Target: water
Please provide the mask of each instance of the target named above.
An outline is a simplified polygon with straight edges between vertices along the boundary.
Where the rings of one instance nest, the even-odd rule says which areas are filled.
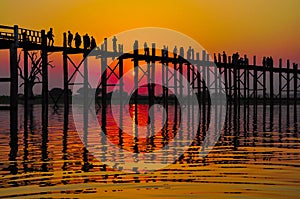
[[[298,198],[300,191],[300,179],[298,175],[300,170],[300,162],[299,121],[300,107],[274,106],[274,108],[258,106],[256,111],[254,106],[247,107],[241,106],[239,115],[235,114],[235,107],[228,107],[225,124],[217,143],[207,156],[201,158],[198,153],[204,140],[203,132],[208,127],[203,125],[203,119],[198,130],[190,129],[194,138],[192,145],[186,149],[183,155],[172,164],[162,169],[145,173],[127,173],[105,165],[92,155],[91,149],[98,147],[94,145],[87,151],[76,130],[71,112],[68,116],[68,124],[62,108],[55,112],[49,108],[49,128],[43,128],[41,116],[41,105],[33,105],[29,110],[27,128],[24,128],[24,122],[23,107],[19,105],[19,130],[17,138],[11,137],[9,129],[9,112],[0,112],[0,198],[42,198],[130,198],[134,197],[157,198]],[[175,114],[175,108],[173,104],[169,108],[167,124],[163,130],[157,131],[158,127],[151,129],[157,133],[149,140],[145,139],[133,140],[134,131],[132,127],[132,120],[125,119],[122,124],[132,130],[126,134],[121,134],[111,115],[107,113],[107,123],[106,129],[108,137],[112,142],[130,152],[147,153],[161,148],[172,140],[176,141],[178,145],[185,144],[187,138],[179,139],[174,138],[174,133],[180,132],[180,127],[174,118]],[[139,124],[146,126],[147,122],[146,105],[139,105]],[[98,153],[104,153],[106,158],[113,158],[115,153],[104,148]],[[153,163],[164,162],[163,158],[153,157]],[[164,119],[157,116],[156,120],[160,122]],[[98,118],[101,124],[102,117],[98,113]],[[169,155],[180,152],[169,151]],[[94,135],[98,135],[98,130],[94,130]]]

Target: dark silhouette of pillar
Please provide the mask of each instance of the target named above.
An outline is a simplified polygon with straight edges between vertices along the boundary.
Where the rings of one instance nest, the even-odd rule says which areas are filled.
[[[14,25],[14,41],[10,46],[10,76],[11,80],[10,87],[10,122],[11,132],[17,134],[18,118],[18,61],[17,63],[18,58],[17,54],[18,42],[18,26]]]
[[[63,35],[63,68],[64,87],[64,110],[65,114],[67,114],[69,109],[69,87],[68,74],[68,66],[67,43],[67,36],[65,32]]]
[[[134,46],[134,91],[135,89],[134,94],[135,114],[135,126],[139,125],[138,124],[138,106],[137,108],[138,104],[138,89],[139,73],[139,64],[138,66],[139,62],[138,53],[139,53],[138,46],[138,41],[136,41],[136,46]]]
[[[282,60],[280,57],[279,62],[279,72],[278,76],[279,80],[278,78],[279,84],[279,104],[281,109],[282,101]]]
[[[290,98],[290,60],[287,60],[287,65],[286,69],[287,67],[286,78],[286,97],[287,113],[287,120],[289,120],[290,110],[289,112]]]
[[[155,82],[155,59],[156,51],[156,47],[155,43],[152,43],[152,54],[150,55],[152,55],[151,59],[152,57],[151,70],[151,78],[152,82]],[[155,92],[155,83],[152,83],[151,86],[151,93],[152,95],[150,97],[151,102],[153,102],[150,104],[154,104]]]
[[[107,95],[107,69],[106,71],[107,63],[107,38],[105,38],[104,41],[104,45],[102,45],[102,49],[100,49],[104,52],[101,59],[101,70],[102,74],[101,79],[102,86],[101,93],[102,118],[102,129],[106,135],[106,126],[105,128],[106,121]]]

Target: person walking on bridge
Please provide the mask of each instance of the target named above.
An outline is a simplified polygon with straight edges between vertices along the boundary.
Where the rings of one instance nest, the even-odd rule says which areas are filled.
[[[83,36],[84,49],[89,49],[90,47],[90,38],[87,33]]]
[[[79,48],[82,42],[81,37],[78,33],[78,31],[75,35],[75,39],[74,37],[75,43],[75,47],[78,48]]]
[[[92,50],[97,47],[97,45],[94,37],[92,35],[91,37],[91,42],[90,49]]]
[[[69,30],[68,32],[68,45],[71,49],[72,47],[73,35]]]
[[[117,39],[115,35],[112,40],[113,44],[113,51],[116,52],[117,52]]]
[[[53,46],[54,42],[53,36],[54,37],[53,33],[53,29],[51,27],[50,29],[47,33],[47,37],[49,41],[48,47],[49,46]]]

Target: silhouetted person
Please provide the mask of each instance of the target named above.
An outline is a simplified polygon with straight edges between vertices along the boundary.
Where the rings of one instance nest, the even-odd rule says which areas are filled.
[[[133,46],[134,50],[138,50],[138,41],[136,39]]]
[[[78,31],[75,35],[75,39],[74,37],[75,43],[75,47],[78,48],[79,48],[82,42],[81,37],[78,33]]]
[[[214,53],[214,62],[217,63],[217,60],[216,53]]]
[[[177,56],[178,50],[177,51],[177,46],[175,46],[173,50],[174,58],[178,57]]]
[[[83,36],[84,49],[89,49],[90,47],[90,38],[87,33]]]
[[[248,60],[247,55],[244,55],[244,63],[245,65],[249,65],[249,58]]]
[[[191,59],[191,55],[192,51],[191,53],[192,50],[190,45],[187,51],[187,58],[188,60]]]
[[[168,47],[164,45],[163,47],[162,54],[163,57],[167,57],[168,53]]]
[[[93,36],[91,36],[91,47],[90,45],[91,50],[95,49],[97,46],[96,42]]]
[[[180,56],[183,57],[184,57],[184,48],[182,47],[180,47]]]
[[[239,56],[238,52],[237,52],[233,54],[232,57],[232,62],[233,64],[237,64],[239,61]]]
[[[263,57],[262,63],[264,68],[265,66],[266,68],[266,57]]]
[[[117,52],[117,39],[115,35],[112,40],[113,44],[113,51],[116,52]]]
[[[195,58],[195,51],[193,47],[191,52],[192,54],[192,60],[196,59]]]
[[[147,56],[149,56],[149,46],[148,48],[146,41],[144,44],[144,54]]]
[[[68,45],[71,49],[72,47],[73,35],[69,30],[68,32]]]
[[[118,51],[121,53],[123,53],[123,45],[122,44],[118,44]]]
[[[241,58],[239,58],[238,63],[238,65],[244,65],[244,60],[241,56]]]
[[[266,57],[266,67],[269,67],[270,65],[270,57]]]
[[[54,42],[53,36],[54,37],[53,33],[53,29],[51,27],[50,29],[47,33],[47,37],[49,41],[48,46],[53,46]]]
[[[225,63],[226,65],[227,61],[227,56],[224,50],[222,55],[223,59],[223,63]]]
[[[266,66],[269,67],[273,67],[273,58],[271,57],[267,57],[266,60]]]
[[[221,62],[221,55],[222,54],[218,53],[218,62]]]

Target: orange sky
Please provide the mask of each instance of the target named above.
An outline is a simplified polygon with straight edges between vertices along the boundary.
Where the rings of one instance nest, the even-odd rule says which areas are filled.
[[[232,0],[225,1],[219,0],[206,1],[198,0],[154,0],[148,1],[126,0],[87,0],[83,1],[79,0],[62,0],[42,1],[38,0],[24,1],[19,1],[1,0],[0,13],[1,24],[6,25],[12,25],[17,24],[21,27],[38,30],[45,29],[54,28],[55,40],[56,45],[62,45],[62,33],[68,30],[74,32],[78,32],[82,35],[86,33],[94,36],[99,44],[104,37],[109,37],[119,32],[134,28],[152,26],[168,28],[181,32],[195,39],[205,48],[211,53],[225,50],[230,54],[238,50],[242,54],[246,53],[250,56],[257,55],[259,59],[263,56],[267,56],[271,55],[276,59],[281,57],[285,59],[289,58],[293,61],[300,63],[300,13],[298,10],[300,7],[300,1],[296,0],[272,0],[268,1],[254,0],[248,1]],[[53,73],[59,73],[58,68]],[[0,55],[3,58],[3,51]],[[1,59],[1,63],[6,62]]]

